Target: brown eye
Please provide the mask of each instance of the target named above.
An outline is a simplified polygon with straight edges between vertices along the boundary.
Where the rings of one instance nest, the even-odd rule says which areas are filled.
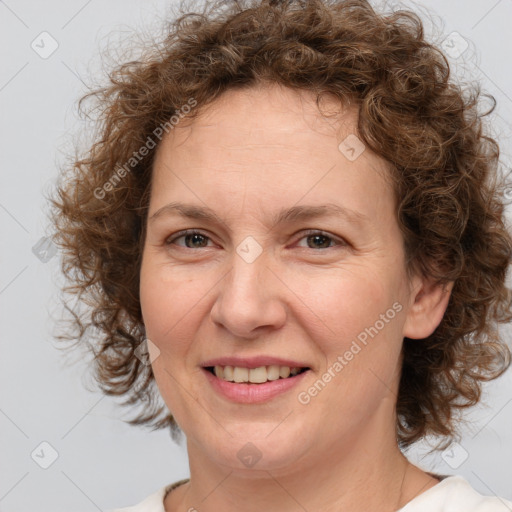
[[[171,237],[166,240],[166,245],[177,245],[180,247],[190,248],[190,249],[206,247],[207,241],[210,238],[200,232],[192,230],[185,230],[187,231],[182,231]],[[185,240],[185,246],[179,244],[174,243],[182,238]]]
[[[311,231],[306,232],[300,240],[305,239],[309,242],[307,248],[316,249],[328,249],[334,247],[331,243],[332,242],[339,246],[344,246],[348,244],[340,240],[335,238],[328,234],[321,231],[315,231],[311,230]]]

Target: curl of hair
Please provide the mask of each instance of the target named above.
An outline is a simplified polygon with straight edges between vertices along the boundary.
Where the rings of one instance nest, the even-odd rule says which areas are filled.
[[[140,58],[118,66],[110,75],[109,85],[86,95],[81,101],[92,101],[98,111],[98,136],[84,158],[76,159],[70,174],[63,177],[53,201],[58,242],[63,249],[63,270],[70,283],[66,289],[87,306],[87,314],[74,314],[74,327],[65,338],[88,344],[94,355],[95,377],[104,393],[127,397],[126,404],[144,403],[143,411],[128,423],[170,428],[174,437],[180,430],[171,413],[154,404],[156,391],[151,368],[134,355],[145,336],[139,300],[139,277],[154,150],[132,165],[129,172],[118,172],[163,124],[193,97],[199,106],[186,116],[191,119],[227,90],[269,83],[314,92],[318,103],[324,93],[359,107],[358,135],[367,146],[390,163],[397,202],[397,219],[403,234],[408,271],[418,271],[440,283],[454,282],[449,305],[437,330],[424,340],[404,339],[402,371],[397,402],[396,439],[403,448],[430,434],[451,440],[456,433],[454,412],[479,402],[482,382],[498,377],[510,366],[510,350],[498,334],[498,324],[511,320],[511,293],[504,283],[512,251],[512,240],[506,228],[502,184],[497,177],[499,149],[494,139],[484,133],[477,86],[464,90],[450,80],[450,67],[444,55],[424,37],[422,21],[409,10],[380,15],[364,0],[246,0],[221,0],[205,6],[202,13],[187,12],[170,23],[167,37]],[[90,343],[86,340],[90,329],[100,334]]]

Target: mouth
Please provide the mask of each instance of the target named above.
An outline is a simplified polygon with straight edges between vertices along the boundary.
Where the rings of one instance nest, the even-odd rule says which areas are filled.
[[[308,371],[310,367],[294,367],[275,365],[263,366],[252,368],[233,366],[221,366],[217,365],[204,367],[204,369],[219,379],[228,382],[240,384],[263,384],[279,380],[290,379]]]
[[[200,368],[210,388],[217,396],[239,404],[262,404],[275,400],[286,400],[294,388],[295,388],[314,371],[313,366],[308,366],[307,358],[302,360],[271,355],[261,354],[253,357],[241,356],[221,356],[203,361]]]
[[[231,402],[242,404],[261,404],[266,403],[281,396],[283,399],[308,376],[311,368],[307,367],[293,367],[277,365],[261,366],[252,368],[236,366],[215,366],[202,366],[203,373],[212,390],[219,396]]]

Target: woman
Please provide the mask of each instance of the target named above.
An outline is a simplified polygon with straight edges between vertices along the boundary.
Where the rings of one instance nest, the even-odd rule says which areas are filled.
[[[479,495],[462,476],[429,474],[408,461],[401,451],[427,435],[439,435],[443,449],[456,437],[456,412],[479,402],[481,382],[498,377],[510,366],[510,351],[497,334],[497,324],[511,320],[510,295],[505,283],[512,242],[504,223],[504,209],[495,175],[498,156],[497,143],[482,132],[477,93],[469,96],[449,81],[449,66],[440,52],[424,40],[420,20],[410,11],[379,16],[365,0],[217,3],[200,15],[183,16],[175,22],[166,41],[140,61],[127,63],[112,73],[110,86],[92,94],[101,109],[101,131],[94,146],[59,186],[55,217],[72,291],[89,305],[88,315],[75,318],[80,340],[90,327],[100,330],[93,345],[97,380],[107,394],[126,395],[128,404],[143,403],[143,412],[131,422],[186,433],[191,478],[164,487],[128,511],[298,510],[319,511],[503,511],[512,509],[512,501]],[[154,403],[159,392],[167,408]]]

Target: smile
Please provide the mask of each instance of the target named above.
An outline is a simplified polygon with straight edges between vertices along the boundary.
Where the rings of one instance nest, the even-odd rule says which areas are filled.
[[[276,365],[262,366],[250,369],[245,367],[231,366],[216,366],[212,367],[207,367],[207,370],[214,374],[215,376],[228,382],[261,384],[270,381],[275,381],[279,379],[284,379],[295,376],[308,370],[308,368],[293,367]]]
[[[253,404],[267,402],[291,390],[299,384],[305,376],[309,374],[310,368],[305,368],[272,365],[253,368],[230,366],[214,366],[202,367],[202,371],[214,392],[223,398],[233,402],[245,404]]]

